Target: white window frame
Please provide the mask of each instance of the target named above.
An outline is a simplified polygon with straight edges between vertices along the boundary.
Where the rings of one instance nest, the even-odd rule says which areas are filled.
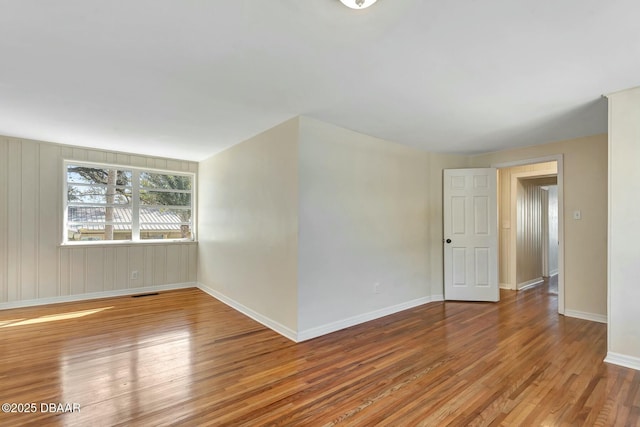
[[[71,159],[64,159],[62,168],[63,192],[62,196],[63,204],[62,245],[103,245],[164,243],[179,242],[196,242],[196,188],[197,182],[196,173],[163,169],[147,168],[118,164],[82,161],[78,161]],[[68,165],[74,165],[102,169],[112,169],[132,171],[131,187],[132,197],[131,202],[132,218],[131,229],[132,239],[128,240],[108,240],[82,241],[68,240]],[[191,222],[190,227],[191,237],[187,238],[163,239],[140,239],[140,187],[139,176],[144,172],[171,175],[177,175],[190,177],[192,183],[190,192],[191,196]]]

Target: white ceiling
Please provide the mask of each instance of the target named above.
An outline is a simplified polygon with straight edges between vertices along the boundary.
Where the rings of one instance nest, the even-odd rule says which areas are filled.
[[[607,132],[606,101],[599,95],[640,85],[640,2],[636,0],[492,0],[488,1],[380,0],[367,10],[353,11],[336,0],[55,0],[0,0],[0,134],[85,146],[195,160],[202,159],[295,116],[304,115],[381,138],[433,151],[474,153]]]

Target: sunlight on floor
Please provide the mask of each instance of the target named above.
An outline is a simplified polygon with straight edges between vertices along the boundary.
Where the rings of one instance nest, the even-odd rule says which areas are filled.
[[[113,308],[112,306],[110,307],[104,307],[95,309],[78,311],[44,316],[30,319],[15,319],[3,321],[0,321],[0,328],[28,325],[63,320],[72,319],[82,317],[104,311]]]

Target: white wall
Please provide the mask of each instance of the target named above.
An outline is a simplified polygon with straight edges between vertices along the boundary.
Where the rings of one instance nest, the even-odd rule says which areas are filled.
[[[198,278],[201,288],[228,304],[288,337],[300,341],[430,301],[442,299],[442,167],[458,167],[466,165],[466,157],[431,154],[299,116],[201,162],[199,166],[199,246]]]
[[[73,246],[60,246],[62,233],[63,159],[111,163],[193,172],[197,172],[197,163],[80,148],[36,141],[0,136],[0,308],[4,308],[121,293],[140,288],[175,287],[195,283],[196,275],[197,247],[195,243],[176,243]],[[139,270],[138,280],[130,280],[130,270]]]
[[[548,267],[550,276],[556,275],[558,272],[558,190],[557,185],[552,185],[548,187],[548,232],[549,230],[548,241],[549,246],[548,253],[549,258]]]
[[[297,323],[298,177],[298,119],[293,119],[215,155],[199,164],[198,223],[199,246],[198,279],[203,289],[230,305],[295,340]]]
[[[635,88],[609,95],[609,232],[608,236],[609,252],[608,283],[609,288],[608,301],[609,308],[608,312],[609,332],[607,361],[635,368],[640,370],[640,251],[637,246],[640,241],[640,170],[638,166],[640,159],[640,88]]]
[[[303,117],[301,121],[299,159],[299,263],[298,268],[299,334],[304,337],[314,336],[390,312],[431,300],[431,271],[430,237],[431,227],[441,225],[441,217],[429,217],[430,191],[429,155],[424,152]]]

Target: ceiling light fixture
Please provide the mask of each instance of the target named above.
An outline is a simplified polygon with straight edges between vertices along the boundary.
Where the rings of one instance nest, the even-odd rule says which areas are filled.
[[[355,9],[364,9],[370,6],[376,2],[378,0],[340,0],[344,5],[350,8]]]

